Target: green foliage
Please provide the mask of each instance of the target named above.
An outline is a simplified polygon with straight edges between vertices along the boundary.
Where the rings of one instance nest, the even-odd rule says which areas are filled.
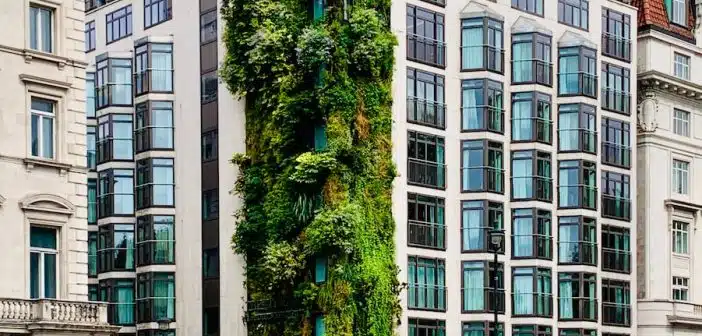
[[[342,0],[327,0],[327,9],[323,19],[313,23],[309,11],[311,0],[224,0],[225,42],[228,49],[220,75],[231,91],[246,98],[247,153],[234,155],[232,161],[242,170],[234,189],[245,203],[239,214],[233,246],[246,260],[247,289],[250,299],[271,299],[277,303],[299,303],[304,313],[281,320],[251,323],[247,325],[250,335],[279,336],[309,336],[313,331],[313,315],[324,314],[327,335],[356,336],[392,336],[400,317],[398,268],[395,264],[394,223],[391,212],[392,183],[396,172],[392,160],[391,126],[391,84],[395,38],[389,28],[390,0],[354,0],[347,22],[343,19]],[[314,258],[324,256],[329,262],[327,282],[314,284],[313,272]],[[327,148],[317,153],[312,148],[315,125],[326,125]]]

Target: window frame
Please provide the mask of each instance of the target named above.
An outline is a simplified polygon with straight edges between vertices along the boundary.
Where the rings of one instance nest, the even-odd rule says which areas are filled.
[[[200,46],[205,45],[212,42],[217,41],[217,26],[218,22],[217,17],[217,12],[216,8],[211,10],[204,12],[200,14]]]
[[[112,106],[121,107],[128,107],[133,108],[133,82],[132,70],[133,62],[132,58],[109,58],[106,53],[96,57],[95,86],[95,91],[96,111]],[[115,73],[119,68],[128,73],[126,77],[130,83],[117,83]],[[117,87],[124,87],[122,93],[130,93],[119,98],[123,98],[127,97],[128,101],[121,101],[117,102],[116,93],[118,93]]]
[[[629,281],[603,278],[601,283],[602,303],[602,324],[610,326],[629,327],[631,326],[631,286]],[[616,303],[616,294],[614,294],[615,297],[612,301],[609,292],[611,290],[616,291],[618,288],[622,290],[623,301],[628,299],[629,303]],[[621,309],[621,318],[616,310]],[[615,321],[621,319],[621,321]]]
[[[97,165],[97,125],[86,125],[86,166],[90,172],[95,172]]]
[[[526,266],[511,266],[512,286],[512,291],[511,296],[512,304],[512,316],[517,317],[540,317],[549,318],[553,317],[553,304],[552,271],[549,267]],[[529,313],[517,313],[517,295],[521,295],[515,291],[516,276],[527,276],[527,274],[516,274],[522,270],[531,270],[530,276],[532,283],[532,290],[535,292],[520,294],[523,295],[532,296],[532,305]],[[542,292],[538,292],[540,282],[544,284],[548,284],[548,292],[542,288]],[[538,303],[542,303],[543,313],[538,312]]]
[[[29,153],[31,157],[43,160],[57,160],[57,151],[59,147],[57,144],[59,128],[59,102],[56,100],[49,99],[39,95],[31,95],[29,101],[30,128],[29,137]],[[45,134],[44,123],[45,119],[50,121],[51,148],[45,148]],[[35,109],[33,105],[35,101],[38,103],[43,103],[51,107],[51,112],[39,109]],[[33,135],[35,132],[37,136],[36,143],[36,151],[35,153]],[[35,131],[33,119],[37,118],[36,124],[37,128]],[[44,153],[48,151],[50,153]]]
[[[144,30],[151,28],[160,24],[168,21],[172,19],[172,0],[144,0]],[[158,17],[157,21],[153,22],[153,18],[154,13],[153,8],[155,6],[160,7],[162,4],[165,11],[165,13],[161,13],[158,7],[156,12]],[[161,19],[161,14],[166,15]],[[148,12],[152,15],[147,15]],[[147,20],[148,17],[152,20]]]
[[[598,318],[597,289],[597,277],[596,273],[586,272],[558,272],[558,294],[559,300],[558,307],[558,321],[590,321],[597,322]],[[571,303],[580,306],[580,316],[576,317],[575,315],[575,311],[573,311],[573,318],[562,317],[561,304],[569,298],[563,296],[561,289],[561,283],[565,279],[572,287],[573,281],[577,283],[581,295],[577,297],[570,296]],[[594,316],[589,317],[585,316],[585,309],[582,308],[588,304],[591,304],[594,311]],[[589,297],[584,296],[586,285],[591,284],[595,285],[591,287],[595,290]],[[570,278],[566,280],[564,276]]]
[[[558,23],[559,23],[575,28],[586,31],[589,31],[589,0],[558,0]],[[575,11],[579,11],[579,19],[580,25],[577,25],[574,21]],[[568,22],[566,15],[566,9],[570,9],[572,15],[571,18],[571,22]],[[583,20],[583,12],[584,10],[585,20]],[[583,27],[583,21],[586,24]]]
[[[631,62],[631,19],[630,15],[613,10],[606,7],[602,7],[602,28],[603,26],[601,45],[603,55],[629,63]],[[616,29],[612,33],[612,26],[616,26],[621,24],[621,35],[617,34]],[[621,52],[617,50],[621,48]]]
[[[203,132],[201,136],[202,137],[201,142],[201,161],[204,163],[218,160],[218,129],[214,129],[206,132]],[[211,155],[205,155],[210,151]],[[207,149],[209,145],[209,150]]]
[[[512,208],[511,224],[512,232],[511,238],[512,250],[511,260],[531,259],[553,260],[553,234],[552,230],[553,216],[550,210],[539,208]],[[519,241],[525,242],[524,236],[517,232],[518,225],[515,220],[529,218],[531,222],[531,232],[525,240],[530,240],[531,250],[531,255],[523,255],[517,256]],[[545,245],[543,250],[544,254],[540,253],[540,243]]]
[[[96,49],[96,33],[95,20],[91,20],[91,21],[85,23],[85,29],[84,27],[85,37],[84,35],[85,41],[85,52],[87,53]]]
[[[498,134],[503,135],[505,130],[504,87],[503,83],[485,78],[480,79],[465,79],[461,81],[461,133],[482,132],[486,131]],[[474,90],[481,95],[484,105],[467,106],[465,100],[465,91]],[[472,111],[473,109],[477,115],[478,125],[477,129],[470,127],[470,118],[467,111]]]
[[[587,209],[597,211],[598,205],[597,195],[599,189],[597,185],[597,165],[595,162],[587,160],[575,159],[577,160],[558,160],[558,209]],[[577,195],[577,204],[573,205],[567,204],[566,206],[561,204],[561,188],[572,188],[572,185],[563,185],[561,181],[561,171],[564,169],[568,170],[577,169],[578,173]],[[587,172],[592,173],[593,175],[594,186],[586,185],[585,176],[583,175]],[[592,199],[591,205],[586,203],[586,195]],[[572,164],[572,162],[577,162],[577,166],[570,166],[565,164]],[[592,195],[587,194],[592,193]]]
[[[156,265],[175,265],[175,249],[176,245],[175,236],[175,216],[171,215],[145,215],[137,217],[136,228],[136,238],[135,242],[136,250],[136,263],[137,267]],[[172,239],[161,240],[156,230],[157,226],[170,226],[170,233],[166,233]],[[159,250],[163,254],[165,251],[165,258],[161,258],[157,257]]]
[[[201,80],[201,102],[200,100],[201,106],[218,100],[219,77],[216,69],[208,72],[201,74],[200,78]],[[214,92],[210,92],[209,94],[206,94],[208,89],[212,89],[212,83],[214,83]]]
[[[552,332],[556,329],[549,325],[527,324],[512,324],[512,336],[554,336]],[[516,330],[519,328],[530,328],[533,330]]]
[[[98,123],[96,143],[96,165],[98,166],[108,162],[133,162],[134,158],[134,116],[131,114],[106,114],[98,117]],[[129,133],[127,131],[129,138],[115,138],[115,127],[117,124],[128,124]],[[120,147],[129,151],[128,156],[117,158],[115,156],[117,144],[123,144]],[[128,126],[122,125],[123,128]],[[125,145],[128,141],[129,145]]]
[[[45,3],[35,2],[29,2],[28,17],[27,25],[29,26],[29,32],[27,32],[29,37],[28,49],[37,52],[49,54],[57,54],[59,35],[57,17],[58,9]],[[40,12],[49,13],[49,23],[48,50],[46,50],[44,43],[47,38],[42,32],[43,25],[47,24],[43,20]],[[34,28],[35,32],[33,37],[32,28]],[[34,27],[32,25],[32,19],[34,19]]]
[[[679,135],[686,137],[691,137],[691,129],[690,127],[692,114],[690,112],[677,108],[673,108],[673,133]]]
[[[145,42],[135,45],[134,50],[132,89],[134,97],[138,97],[142,95],[151,93],[166,94],[174,92],[174,69],[173,43],[168,43]],[[170,69],[156,69],[154,63],[154,54],[162,55],[166,58],[170,57]],[[167,84],[162,88],[157,87],[155,77],[156,73],[166,73],[165,77]],[[165,1],[163,0],[151,0],[154,1]]]
[[[98,178],[88,178],[87,185],[87,220],[89,226],[97,225],[98,211]]]
[[[598,263],[598,250],[597,223],[596,218],[578,215],[579,216],[557,216],[558,234],[557,250],[558,252],[558,265],[580,265],[593,266],[597,267]],[[561,229],[564,226],[575,226],[578,234],[577,241],[568,241],[562,240]],[[569,245],[574,243],[577,246],[575,250],[577,254],[576,258],[571,257],[565,260],[561,258],[562,253],[561,244],[567,244]],[[592,241],[587,240],[590,232]],[[573,249],[563,251],[567,252],[572,251]]]
[[[136,289],[135,302],[137,307],[136,312],[136,319],[137,323],[142,323],[159,322],[163,317],[159,318],[157,312],[155,300],[168,300],[173,303],[166,303],[166,311],[172,306],[172,316],[164,317],[172,322],[176,321],[176,282],[176,277],[174,272],[146,272],[137,274],[136,283]],[[172,282],[173,296],[155,296],[154,289],[156,281]],[[165,279],[157,279],[157,277],[165,277]]]
[[[97,278],[98,270],[98,258],[97,254],[98,236],[98,231],[89,231],[88,234],[88,278]]]
[[[630,70],[624,67],[617,66],[603,61],[601,65],[601,108],[604,110],[628,116],[631,116],[631,81]],[[616,85],[621,85],[622,91],[616,90]],[[621,109],[617,106],[620,101]]]
[[[689,284],[689,277],[672,276],[672,280],[671,285],[672,295],[671,300],[678,302],[690,302],[690,297],[689,293],[690,289]],[[678,293],[677,297],[680,297],[676,299],[676,293]]]
[[[500,202],[487,200],[461,200],[461,207],[460,233],[461,241],[461,253],[493,253],[493,248],[488,233],[492,230],[501,230],[504,228],[505,214],[504,204]],[[466,216],[464,212],[477,210],[481,211],[480,216],[481,226],[475,227],[468,226],[465,220]],[[466,247],[466,241],[470,245],[470,240],[466,240],[466,236],[470,230],[478,230],[479,234],[478,236],[481,246],[476,248]],[[505,253],[504,243],[498,252],[500,255]]]
[[[408,169],[407,184],[435,189],[444,190],[446,186],[445,141],[445,137],[417,131],[408,130],[407,135],[407,144],[408,148],[407,163]],[[429,158],[429,149],[434,148],[436,160],[432,161],[425,159],[418,158],[419,148],[424,146],[425,157]],[[436,183],[432,184],[430,171],[436,169]],[[420,171],[413,175],[412,171],[424,170],[423,178]],[[441,156],[442,162],[438,162]]]
[[[672,184],[673,188],[672,192],[677,195],[688,196],[690,195],[690,161],[685,161],[680,159],[672,158],[671,170]]]
[[[689,256],[690,254],[690,228],[691,224],[685,221],[674,219],[671,224],[672,248],[672,252],[674,255]]]
[[[461,265],[461,314],[492,313],[497,309],[498,314],[505,314],[506,308],[505,269],[504,262],[498,262],[496,267],[494,261],[470,261],[462,260]],[[483,284],[482,288],[465,288],[465,280],[466,270],[476,270],[481,269],[483,274]],[[465,298],[469,290],[478,290],[482,291],[482,295],[474,295],[483,297],[482,309],[470,309],[465,306]],[[497,298],[495,298],[494,278],[497,278]],[[481,265],[479,269],[476,265]]]
[[[113,272],[132,272],[136,270],[136,255],[135,246],[136,236],[135,225],[132,223],[108,223],[110,224],[101,225],[98,229],[97,254],[97,270],[98,274]],[[116,241],[119,234],[123,234],[128,238],[131,232],[131,246],[119,247],[117,245],[125,241]],[[124,267],[121,267],[116,260],[123,254],[124,260]],[[130,253],[132,258],[131,265],[128,261]],[[129,237],[126,241],[130,245]]]
[[[603,224],[601,227],[601,270],[603,271],[626,274],[631,274],[631,236],[629,228],[622,227]],[[628,245],[628,250],[623,247],[614,245]]]
[[[133,14],[132,5],[130,4],[105,14],[105,23],[106,45],[116,42],[132,35],[133,31]],[[117,31],[118,35],[114,36],[115,30],[113,25],[118,24]],[[124,24],[124,35],[121,35],[121,29]]]
[[[120,326],[134,326],[136,323],[136,288],[135,284],[136,282],[134,278],[112,278],[99,281],[99,291],[100,301],[107,303],[107,311],[108,323]],[[131,287],[132,297],[132,302],[123,303],[117,301],[119,297],[117,290],[126,287]],[[127,317],[131,317],[131,322],[128,318],[124,318],[128,321],[117,322],[117,318],[119,318],[120,308],[121,305],[131,306],[131,314],[126,313]]]
[[[427,257],[412,255],[408,255],[407,264],[408,265],[407,278],[408,287],[407,292],[407,298],[408,302],[407,307],[408,310],[433,311],[445,312],[447,308],[446,270],[445,259]],[[419,307],[419,293],[421,285],[417,280],[419,275],[418,268],[421,260],[423,267],[433,266],[435,280],[433,284],[424,283],[427,288],[425,294],[425,306],[429,305],[426,299],[429,295],[431,290],[427,287],[434,287],[436,290],[430,294],[434,296],[434,307]],[[414,296],[416,303],[413,307],[412,302],[412,292],[414,292]],[[424,274],[426,279],[426,270]],[[414,274],[411,270],[414,269]]]
[[[511,76],[511,85],[537,84],[546,86],[550,88],[553,87],[553,63],[551,58],[553,49],[552,40],[552,36],[537,32],[528,32],[526,33],[513,33],[511,36],[511,63],[512,67]],[[531,59],[527,60],[519,60],[515,59],[515,45],[520,44],[527,44],[531,44]],[[518,68],[515,63],[530,62],[531,73],[530,74],[530,80],[517,80],[515,75]],[[521,0],[512,0],[516,2]],[[541,58],[538,57],[541,53]]]
[[[150,158],[141,159],[136,162],[135,170],[136,174],[135,191],[135,207],[136,211],[148,208],[175,208],[175,161],[173,158],[155,157],[148,157]],[[167,174],[155,172],[157,168],[171,169],[171,181],[166,183],[155,183],[156,176],[162,176]],[[157,189],[166,188],[166,193],[171,193],[171,197],[166,199],[172,201],[169,203],[158,203],[156,195],[158,194]]]
[[[510,158],[510,199],[512,202],[523,201],[540,201],[548,203],[552,203],[553,199],[553,161],[551,153],[534,149],[527,150],[512,150]],[[527,187],[531,181],[531,192],[525,197],[516,197],[514,192],[520,188],[515,188],[515,179],[527,179]],[[525,161],[530,160],[532,174],[529,176],[515,176],[515,172],[519,170],[515,166],[515,161]],[[540,171],[547,171],[547,173],[541,174]],[[539,169],[545,166],[549,169]]]
[[[674,52],[673,63],[673,75],[680,79],[689,81],[691,78],[691,57],[682,53]]]
[[[410,335],[445,335],[446,331],[446,324],[445,320],[434,319],[420,318],[416,318],[408,317],[408,329]],[[414,329],[414,333],[412,332]]]
[[[29,264],[28,265],[29,271],[25,274],[29,275],[27,282],[28,297],[34,299],[60,299],[62,286],[61,278],[62,266],[62,258],[61,251],[63,248],[61,240],[61,233],[59,228],[47,226],[35,225],[31,225],[29,232],[28,257]],[[32,233],[33,229],[42,230],[49,230],[53,232],[55,248],[32,246]],[[54,261],[54,295],[47,294],[46,255],[54,255]],[[37,266],[37,290],[36,297],[32,290],[31,286],[32,280],[32,255],[38,255]]]
[[[631,127],[629,122],[602,116],[601,119],[601,164],[627,169],[631,169]],[[617,143],[618,138],[622,140],[621,143]]]
[[[445,77],[442,75],[409,67],[407,69],[407,123],[416,124],[444,130],[446,129],[446,112],[447,110],[445,102]],[[426,98],[429,85],[433,87],[433,101]],[[420,82],[425,89],[422,95],[425,97],[419,97],[419,92]],[[434,118],[432,118],[429,111],[431,106],[434,111]],[[423,108],[423,112],[419,111]]]
[[[630,222],[631,220],[632,207],[631,192],[631,180],[629,175],[605,170],[600,170],[601,178],[601,216],[604,218],[613,219]],[[621,208],[621,216],[617,209]],[[620,189],[616,188],[620,185]],[[614,209],[610,208],[612,205]]]
[[[135,105],[134,128],[134,133],[135,153],[140,153],[151,150],[166,151],[174,151],[174,115],[173,102],[164,100],[149,100]],[[167,111],[170,113],[170,125],[156,125],[156,116]],[[156,141],[160,132],[165,130],[169,138],[170,146],[163,146],[156,144],[162,141]]]
[[[552,145],[552,137],[553,128],[551,95],[536,91],[524,91],[522,92],[512,92],[511,101],[511,143],[527,143],[532,142],[543,143],[548,145]],[[526,118],[515,118],[515,104],[522,102],[530,102],[529,112],[530,116]],[[529,137],[524,139],[515,139],[515,129],[521,129],[520,125],[524,126],[524,120],[528,123],[531,133]],[[538,115],[543,113],[543,118]]]
[[[498,322],[497,330],[497,334],[495,335],[495,327],[494,322],[482,321],[465,321],[461,323],[461,332],[465,335],[466,332],[470,333],[474,332],[481,331],[484,336],[505,336],[504,329],[504,322]]]
[[[417,6],[411,5],[407,5],[406,20],[406,32],[407,45],[406,56],[407,60],[443,69],[446,67],[445,19],[443,14]],[[424,22],[423,26],[427,27],[431,25],[433,37],[427,37],[419,34],[417,30],[417,19],[419,18]],[[433,56],[428,54],[424,57],[420,57],[417,51],[417,44],[422,44],[424,50],[431,49]]]
[[[505,66],[505,38],[504,21],[487,16],[482,17],[468,18],[461,19],[460,68],[461,72],[487,71],[499,74],[504,74]],[[478,45],[463,45],[463,35],[466,29],[476,28],[481,26],[482,34],[482,44]],[[464,55],[469,48],[480,48],[482,63],[479,67],[466,67]]]
[[[594,99],[598,99],[598,87],[597,50],[581,45],[577,46],[563,47],[558,47],[558,76],[557,97],[573,97],[580,96]],[[568,57],[573,57],[577,57],[578,67],[577,72],[573,73],[567,68],[568,72],[561,72],[562,59]],[[569,76],[574,74],[577,75],[578,84],[576,92],[566,91],[568,79],[562,79],[562,76]],[[586,89],[589,83],[590,90]],[[585,0],[573,0],[576,1],[587,1]]]
[[[461,193],[472,193],[485,192],[503,195],[505,191],[504,183],[505,167],[505,160],[504,145],[502,142],[484,139],[476,140],[461,140]],[[465,166],[467,159],[466,154],[472,150],[479,150],[482,152],[482,166]],[[472,170],[478,170],[481,174],[481,183],[479,189],[471,189],[469,183]],[[490,164],[491,155],[493,158],[493,163],[498,163],[496,167]]]
[[[581,103],[566,103],[564,104],[558,104],[558,128],[557,132],[558,142],[558,153],[572,153],[581,152],[597,155],[597,107],[593,105]],[[560,133],[567,132],[572,132],[576,132],[577,148],[573,149],[563,149],[565,143],[562,143],[561,138],[567,138]],[[561,120],[561,115],[577,114],[578,129],[562,129],[561,127],[565,122]],[[567,108],[577,107],[577,109],[563,111]],[[585,144],[588,139],[591,145]],[[590,129],[590,121],[592,124],[592,129]]]
[[[445,203],[445,198],[415,193],[407,193],[407,207],[408,211],[407,222],[407,246],[428,249],[446,251],[446,245]],[[433,216],[435,221],[426,221],[420,220],[421,211],[420,207],[424,208],[423,214],[428,218]]]
[[[135,210],[134,202],[135,198],[134,192],[135,174],[133,169],[112,168],[98,172],[97,202],[98,206],[97,218],[100,219],[110,217],[133,217]],[[116,200],[115,196],[125,196],[128,200],[130,195],[132,200],[126,203],[131,205],[131,212],[127,213],[115,213],[115,206]],[[130,193],[116,193],[114,187],[116,178],[121,178],[132,179],[132,186],[126,189],[132,192]]]
[[[86,118],[89,120],[95,120],[96,118],[96,76],[95,72],[86,72]]]
[[[681,27],[688,28],[687,26],[688,4],[687,0],[671,0],[671,13],[669,16],[671,23]]]
[[[544,11],[543,0],[511,0],[511,8],[516,9],[520,11],[525,13],[529,13],[540,17],[544,17]],[[529,6],[534,8],[530,10]],[[540,12],[538,11],[540,6]]]
[[[219,194],[218,187],[214,189],[204,190],[202,192],[202,220],[205,221],[214,220],[219,218]],[[215,196],[212,198],[208,198],[208,196]],[[206,208],[209,208],[206,213]],[[209,204],[205,204],[209,201]]]

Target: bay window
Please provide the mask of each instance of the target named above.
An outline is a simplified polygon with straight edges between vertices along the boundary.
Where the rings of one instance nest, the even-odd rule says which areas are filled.
[[[134,171],[131,169],[110,169],[98,172],[98,218],[103,218],[113,216],[131,216],[134,212]]]
[[[173,92],[173,45],[168,43],[144,43],[135,45],[135,52],[134,97],[147,93],[169,93]]]
[[[462,302],[462,313],[467,313],[494,312],[496,308],[499,313],[504,314],[505,310],[504,269],[503,264],[484,261],[464,261],[462,264],[462,294],[461,298]],[[495,281],[497,286],[497,290],[496,297],[494,291]]]
[[[444,99],[445,85],[445,80],[443,76],[420,70],[409,68],[407,70],[407,122],[414,123],[441,129],[445,129],[446,107]]]
[[[446,232],[445,221],[445,199],[426,195],[408,193],[408,246],[438,249],[445,249],[445,236]]]
[[[630,229],[607,225],[602,225],[601,233],[602,251],[602,270],[613,272],[625,273],[627,274],[631,272],[631,258]]]
[[[629,282],[609,279],[602,279],[602,324],[605,325],[622,326],[626,327],[631,326],[631,299]]]
[[[603,62],[601,74],[601,107],[606,110],[626,115],[630,115],[631,111],[630,76],[630,72],[628,69]]]
[[[578,103],[573,104],[560,104],[558,107],[559,118],[558,119],[558,148],[559,152],[582,152],[595,154],[597,147],[596,110],[595,106]]]
[[[502,73],[504,66],[503,31],[503,22],[487,17],[464,19],[461,22],[461,70],[466,71],[485,70]]]
[[[137,261],[137,266],[144,266],[162,264],[173,264],[175,261],[175,223],[174,216],[162,215],[146,215],[137,218],[137,239],[136,243]]]
[[[134,310],[135,312],[134,289],[134,279],[108,279],[99,282],[100,292],[100,301],[107,302],[108,308],[108,322],[113,325],[124,326],[131,326],[135,325]]]
[[[97,135],[97,163],[98,165],[111,161],[132,161],[134,153],[133,144],[133,118],[131,114],[110,114],[99,117],[98,122],[99,123]]]
[[[408,309],[414,309],[425,310],[446,311],[446,301],[445,272],[445,261],[442,259],[435,259],[411,256],[408,259]]]
[[[539,142],[547,144],[551,144],[552,132],[551,109],[551,99],[550,95],[531,91],[533,92],[518,92],[512,94],[512,142]]]
[[[174,147],[174,139],[173,102],[169,101],[147,101],[136,105],[136,123],[134,132],[135,144],[135,149],[137,153],[149,150],[172,150]]]
[[[596,50],[581,46],[577,47],[569,47],[559,48],[559,70],[558,79],[559,77],[558,92],[559,96],[584,96],[597,99],[597,69]]]
[[[533,208],[512,209],[512,259],[540,259],[551,260],[552,256],[552,241],[551,226],[552,220],[551,211]]]
[[[628,175],[606,171],[602,171],[602,217],[629,221],[631,218],[630,179]]]
[[[596,163],[582,160],[565,160],[559,162],[559,183],[558,188],[559,196],[559,200],[558,204],[559,208],[580,208],[596,210],[597,204]]]
[[[595,273],[565,273],[559,273],[559,287],[558,291],[559,295],[559,321],[597,321],[597,298],[596,292],[597,283]]]
[[[462,177],[461,192],[490,192],[502,194],[504,191],[503,147],[502,143],[485,140],[471,140],[462,142],[462,165],[461,167]]]
[[[98,236],[97,254],[98,260],[98,273],[102,273],[116,271],[132,271],[135,269],[134,256],[134,224],[109,224],[100,226]]]
[[[550,203],[552,200],[551,153],[532,150],[527,150],[525,151],[513,151],[512,156],[511,183],[512,201],[525,200],[536,200]]]
[[[408,131],[408,183],[433,188],[444,189],[446,183],[445,178],[446,172],[445,161],[444,138],[439,136],[413,131]]]
[[[175,187],[174,180],[174,160],[171,158],[151,158],[140,160],[136,162],[136,166],[137,180],[135,189],[136,197],[136,206],[137,210],[153,207],[170,207],[174,206],[174,191]]]
[[[477,79],[473,80],[462,80],[461,132],[488,131],[500,134],[504,133],[503,87],[502,83],[486,79]]]
[[[551,36],[539,33],[521,33],[512,35],[512,84],[542,84],[550,87],[552,83],[551,42]]]
[[[558,260],[559,264],[597,265],[597,249],[596,220],[592,218],[580,216],[558,216],[559,225],[558,248],[559,256]]]
[[[106,54],[96,56],[96,84],[95,97],[97,102],[96,107],[97,110],[110,106],[117,106],[132,107],[132,59],[108,58]]]
[[[513,290],[512,297],[512,316],[529,316],[552,317],[552,300],[551,277],[551,270],[547,268],[527,267],[514,267],[512,270],[512,286]]]
[[[501,230],[504,226],[504,207],[502,203],[494,202],[483,200],[461,201],[461,232],[462,246],[461,250],[463,253],[470,252],[488,252],[492,250],[492,246],[489,240],[489,231],[494,230]],[[499,252],[505,253],[504,249]]]
[[[608,165],[624,168],[631,168],[631,152],[630,125],[628,122],[602,117],[602,163]]]
[[[165,320],[175,321],[175,274],[166,272],[151,272],[147,273],[140,273],[137,278],[138,283],[137,288],[137,323],[159,322]]]

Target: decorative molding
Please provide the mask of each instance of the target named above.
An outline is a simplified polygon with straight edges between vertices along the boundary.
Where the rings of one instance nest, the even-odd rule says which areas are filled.
[[[54,80],[36,76],[27,74],[20,74],[19,77],[25,84],[32,84],[51,87],[63,90],[67,90],[71,88],[71,83]]]
[[[52,194],[44,194],[33,194],[24,198],[19,202],[19,206],[25,211],[34,211],[61,214],[71,216],[76,212],[76,207],[68,200],[60,196]]]
[[[2,206],[6,200],[7,199],[0,194],[0,207],[2,207]]]
[[[639,102],[637,106],[637,125],[640,132],[654,132],[657,128],[658,124],[656,118],[658,111],[658,101],[654,92],[649,90],[650,91],[643,91],[639,96]]]
[[[58,170],[60,176],[64,176],[71,170],[72,166],[69,164],[61,163],[53,161],[41,159],[30,158],[26,158],[22,160],[26,167],[26,171],[30,172],[37,167],[53,168]]]

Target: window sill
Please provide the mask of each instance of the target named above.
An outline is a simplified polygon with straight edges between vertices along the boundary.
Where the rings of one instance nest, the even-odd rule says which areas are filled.
[[[56,169],[62,177],[67,174],[67,172],[73,167],[69,164],[62,163],[55,161],[38,158],[26,158],[22,160],[26,167],[28,173],[37,167],[50,168]]]
[[[59,70],[63,70],[64,68],[69,62],[67,58],[54,54],[42,52],[30,49],[23,49],[23,55],[25,59],[25,63],[31,64],[35,58],[41,60],[50,62],[56,64]]]

